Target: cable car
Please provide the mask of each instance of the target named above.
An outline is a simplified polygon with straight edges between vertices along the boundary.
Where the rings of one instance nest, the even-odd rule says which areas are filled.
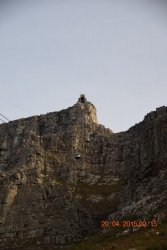
[[[81,159],[81,155],[78,153],[76,154],[75,155],[75,159],[78,159],[76,160]]]
[[[85,141],[88,142],[90,142],[90,137],[87,137]]]

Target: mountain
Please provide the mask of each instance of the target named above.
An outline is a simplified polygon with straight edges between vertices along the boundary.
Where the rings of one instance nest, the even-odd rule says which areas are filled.
[[[85,96],[81,95],[76,104],[65,110],[13,121],[0,125],[0,249],[62,249],[104,230],[101,226],[102,221],[120,221],[127,218],[135,218],[150,221],[154,219],[166,221],[167,193],[167,107],[161,107],[145,116],[142,122],[132,127],[127,132],[114,133],[97,122],[95,106],[87,100]]]

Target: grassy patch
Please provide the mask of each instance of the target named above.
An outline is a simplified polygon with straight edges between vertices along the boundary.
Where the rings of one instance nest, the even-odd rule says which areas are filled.
[[[87,210],[94,217],[100,216],[100,215],[115,212],[120,202],[118,193],[122,190],[122,183],[120,182],[117,183],[112,185],[97,185],[99,184],[89,185],[82,182],[78,182],[76,186],[75,195],[79,195],[81,198],[79,201]],[[99,195],[102,199],[96,202],[91,201],[90,198],[92,196],[99,197]],[[109,200],[109,196],[115,194],[113,199]]]
[[[113,193],[120,192],[122,189],[122,184],[123,183],[119,182],[115,184],[109,185],[104,184],[104,185],[93,184],[95,185],[89,185],[82,182],[78,182],[76,186],[77,190],[77,193],[79,193],[84,197],[82,198],[86,198],[90,195],[96,195],[98,194],[103,196],[104,197],[105,197],[112,194]]]
[[[163,224],[161,225],[160,225],[156,228],[148,228],[140,229],[139,231],[135,232],[133,232],[129,233],[131,234],[118,236],[118,231],[119,233],[122,229],[118,228],[114,229],[116,228],[111,229],[108,233],[102,234],[99,233],[95,235],[91,238],[83,241],[69,248],[69,250],[90,250],[94,249],[99,250],[109,250],[113,249],[118,250],[126,250],[131,248],[135,248],[137,250],[167,250],[167,224]],[[156,232],[159,232],[159,235],[156,234]]]

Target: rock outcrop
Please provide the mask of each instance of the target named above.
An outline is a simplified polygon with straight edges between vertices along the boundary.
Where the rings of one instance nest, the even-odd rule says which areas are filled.
[[[129,215],[150,216],[167,205],[167,107],[162,107],[148,114],[143,121],[125,132],[115,134],[110,130],[97,123],[96,108],[82,94],[77,103],[72,107],[61,111],[14,121],[0,125],[0,186],[1,190],[0,197],[0,249],[41,249],[44,244],[50,249],[76,242],[98,230],[100,220],[106,217],[112,218]]]

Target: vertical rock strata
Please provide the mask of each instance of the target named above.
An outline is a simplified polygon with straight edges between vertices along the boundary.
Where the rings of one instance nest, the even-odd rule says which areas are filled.
[[[146,216],[166,205],[167,193],[167,107],[162,107],[147,115],[143,121],[125,132],[114,134],[110,129],[98,124],[94,105],[87,101],[82,95],[74,106],[61,111],[14,121],[0,125],[0,249],[16,247],[23,249],[39,249],[43,244],[60,246],[75,242],[90,234],[98,229],[100,219],[109,216],[132,214],[142,214]]]

